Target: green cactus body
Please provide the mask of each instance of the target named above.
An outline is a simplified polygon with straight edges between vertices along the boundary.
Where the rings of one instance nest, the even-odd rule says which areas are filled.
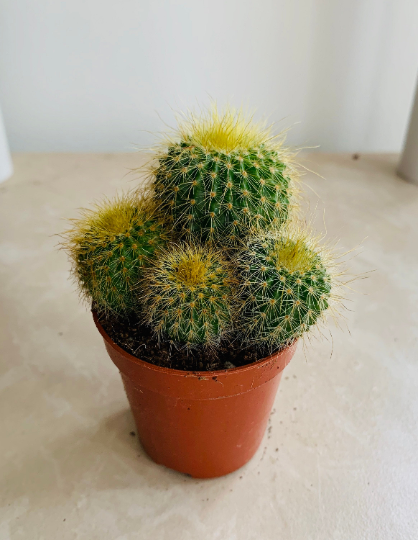
[[[306,244],[305,240],[278,234],[249,241],[248,248],[240,255],[240,267],[243,285],[242,289],[244,302],[242,312],[244,331],[247,337],[251,342],[277,349],[288,344],[299,337],[316,323],[322,312],[328,308],[331,291],[331,277],[324,265],[320,253]]]
[[[199,345],[212,346],[228,333],[232,324],[232,294],[231,287],[234,282],[229,265],[218,252],[206,247],[177,246],[163,254],[145,271],[142,285],[144,308],[144,315],[152,328],[159,337],[167,337],[178,343],[191,347]]]
[[[208,150],[189,139],[168,148],[167,153],[159,157],[159,166],[155,172],[155,192],[166,213],[171,215],[176,229],[181,232],[196,234],[205,239],[213,237],[217,240],[240,237],[251,227],[265,227],[270,224],[279,225],[287,219],[290,194],[290,179],[286,171],[286,165],[280,161],[278,152],[263,144],[243,150],[239,149],[234,151]]]
[[[123,315],[135,308],[134,297],[134,290],[137,285],[143,268],[154,255],[157,248],[165,244],[167,237],[162,223],[156,220],[144,201],[131,196],[125,196],[111,201],[107,201],[92,211],[85,211],[82,219],[76,221],[74,229],[68,233],[67,247],[73,259],[75,276],[84,295],[91,300],[99,311],[108,311]]]

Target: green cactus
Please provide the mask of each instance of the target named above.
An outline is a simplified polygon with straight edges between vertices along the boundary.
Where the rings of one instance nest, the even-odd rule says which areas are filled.
[[[241,314],[243,322],[242,326],[247,340],[262,346],[266,346],[272,350],[283,347],[299,337],[314,325],[328,307],[331,295],[332,279],[330,256],[325,249],[320,247],[316,239],[291,226],[286,226],[277,232],[263,235],[249,240],[247,247],[239,256],[239,264],[242,281],[243,306]]]
[[[108,323],[120,318],[114,328],[146,323],[158,339],[180,349],[198,349],[204,356],[223,349],[226,340],[232,339],[240,354],[245,347],[260,357],[289,345],[323,320],[326,311],[336,314],[343,303],[342,288],[351,282],[340,279],[344,272],[324,245],[294,221],[293,211],[299,173],[293,153],[283,145],[284,139],[273,135],[269,127],[255,123],[240,110],[227,108],[219,113],[215,105],[200,114],[187,113],[179,123],[178,128],[159,145],[150,164],[145,166],[150,182],[145,191],[138,190],[100,203],[92,210],[84,210],[64,237],[62,245],[72,260],[72,273],[82,295]],[[148,339],[149,333],[138,333],[138,339]]]
[[[164,245],[167,239],[163,223],[155,217],[151,202],[145,198],[131,193],[117,197],[113,200],[106,200],[93,210],[82,210],[81,218],[73,221],[73,228],[65,233],[63,245],[72,259],[73,273],[83,296],[90,300],[99,311],[112,312],[118,315],[125,315],[135,308],[135,296],[133,292],[138,283],[143,268],[155,254],[156,249]]]
[[[175,246],[160,255],[149,268],[145,270],[141,286],[144,317],[159,338],[167,338],[191,348],[198,345],[213,346],[231,330],[233,318],[232,286],[235,282],[230,265],[219,252],[207,246],[197,246],[181,245]]]
[[[296,173],[289,151],[272,137],[269,130],[253,123],[240,112],[230,110],[220,113],[214,107],[207,115],[199,118],[192,117],[185,123],[180,125],[177,142],[168,143],[168,147],[158,155],[158,166],[152,171],[155,178],[155,193],[165,212],[172,217],[175,228],[181,232],[198,235],[205,240],[213,237],[217,240],[242,237],[251,227],[263,228],[271,224],[279,225],[287,219]]]

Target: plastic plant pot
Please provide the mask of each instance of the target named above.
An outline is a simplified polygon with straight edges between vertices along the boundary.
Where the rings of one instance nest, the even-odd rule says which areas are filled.
[[[136,424],[140,441],[148,455],[157,463],[197,478],[211,478],[225,475],[239,469],[253,457],[262,440],[277,391],[283,370],[293,357],[298,342],[279,352],[246,366],[225,370],[195,372],[178,370],[160,367],[141,360],[124,351],[110,339],[93,312],[95,323],[104,340],[108,354],[119,370]]]

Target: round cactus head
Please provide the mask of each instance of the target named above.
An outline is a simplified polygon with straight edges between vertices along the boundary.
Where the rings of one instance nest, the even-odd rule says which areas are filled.
[[[142,288],[144,307],[144,315],[154,332],[160,337],[164,336],[188,347],[199,345],[213,346],[230,331],[232,323],[233,303],[232,287],[234,280],[229,263],[225,260],[219,252],[207,246],[201,247],[182,245],[161,253],[157,260],[144,273]]]
[[[329,305],[334,282],[332,270],[333,266],[328,252],[318,244],[318,240],[295,227],[286,226],[277,232],[263,235],[249,240],[247,247],[239,256],[239,263],[242,280],[243,308],[242,312],[244,333],[251,342],[274,349],[284,346],[298,338],[315,324]]]
[[[263,228],[271,224],[279,225],[287,219],[297,173],[292,161],[292,154],[282,145],[283,141],[272,135],[270,129],[254,122],[240,111],[229,109],[221,112],[214,106],[209,111],[198,116],[191,114],[181,121],[177,132],[158,155],[158,165],[153,171],[156,195],[165,212],[170,215],[177,230],[188,235],[197,235],[204,239],[212,238],[221,241],[243,237],[252,228]]]
[[[63,245],[71,257],[73,265],[73,273],[83,296],[92,302],[97,310],[113,312],[118,315],[128,314],[134,307],[134,291],[143,270],[158,247],[165,245],[167,238],[163,223],[156,218],[151,201],[136,194],[129,193],[110,200],[105,200],[92,210],[83,209],[80,219],[73,220],[73,228],[64,234],[65,240]]]

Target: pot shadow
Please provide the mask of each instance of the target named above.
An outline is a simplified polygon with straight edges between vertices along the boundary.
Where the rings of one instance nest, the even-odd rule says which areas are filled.
[[[50,440],[42,447],[30,447],[22,457],[11,462],[8,473],[2,478],[2,485],[5,490],[8,505],[23,497],[28,499],[31,510],[60,505],[70,498],[91,497],[96,491],[132,489],[141,488],[163,491],[188,482],[200,483],[200,481],[157,464],[150,459],[139,442],[133,418],[129,408],[125,408],[100,421],[96,429],[78,429],[65,436]]]

